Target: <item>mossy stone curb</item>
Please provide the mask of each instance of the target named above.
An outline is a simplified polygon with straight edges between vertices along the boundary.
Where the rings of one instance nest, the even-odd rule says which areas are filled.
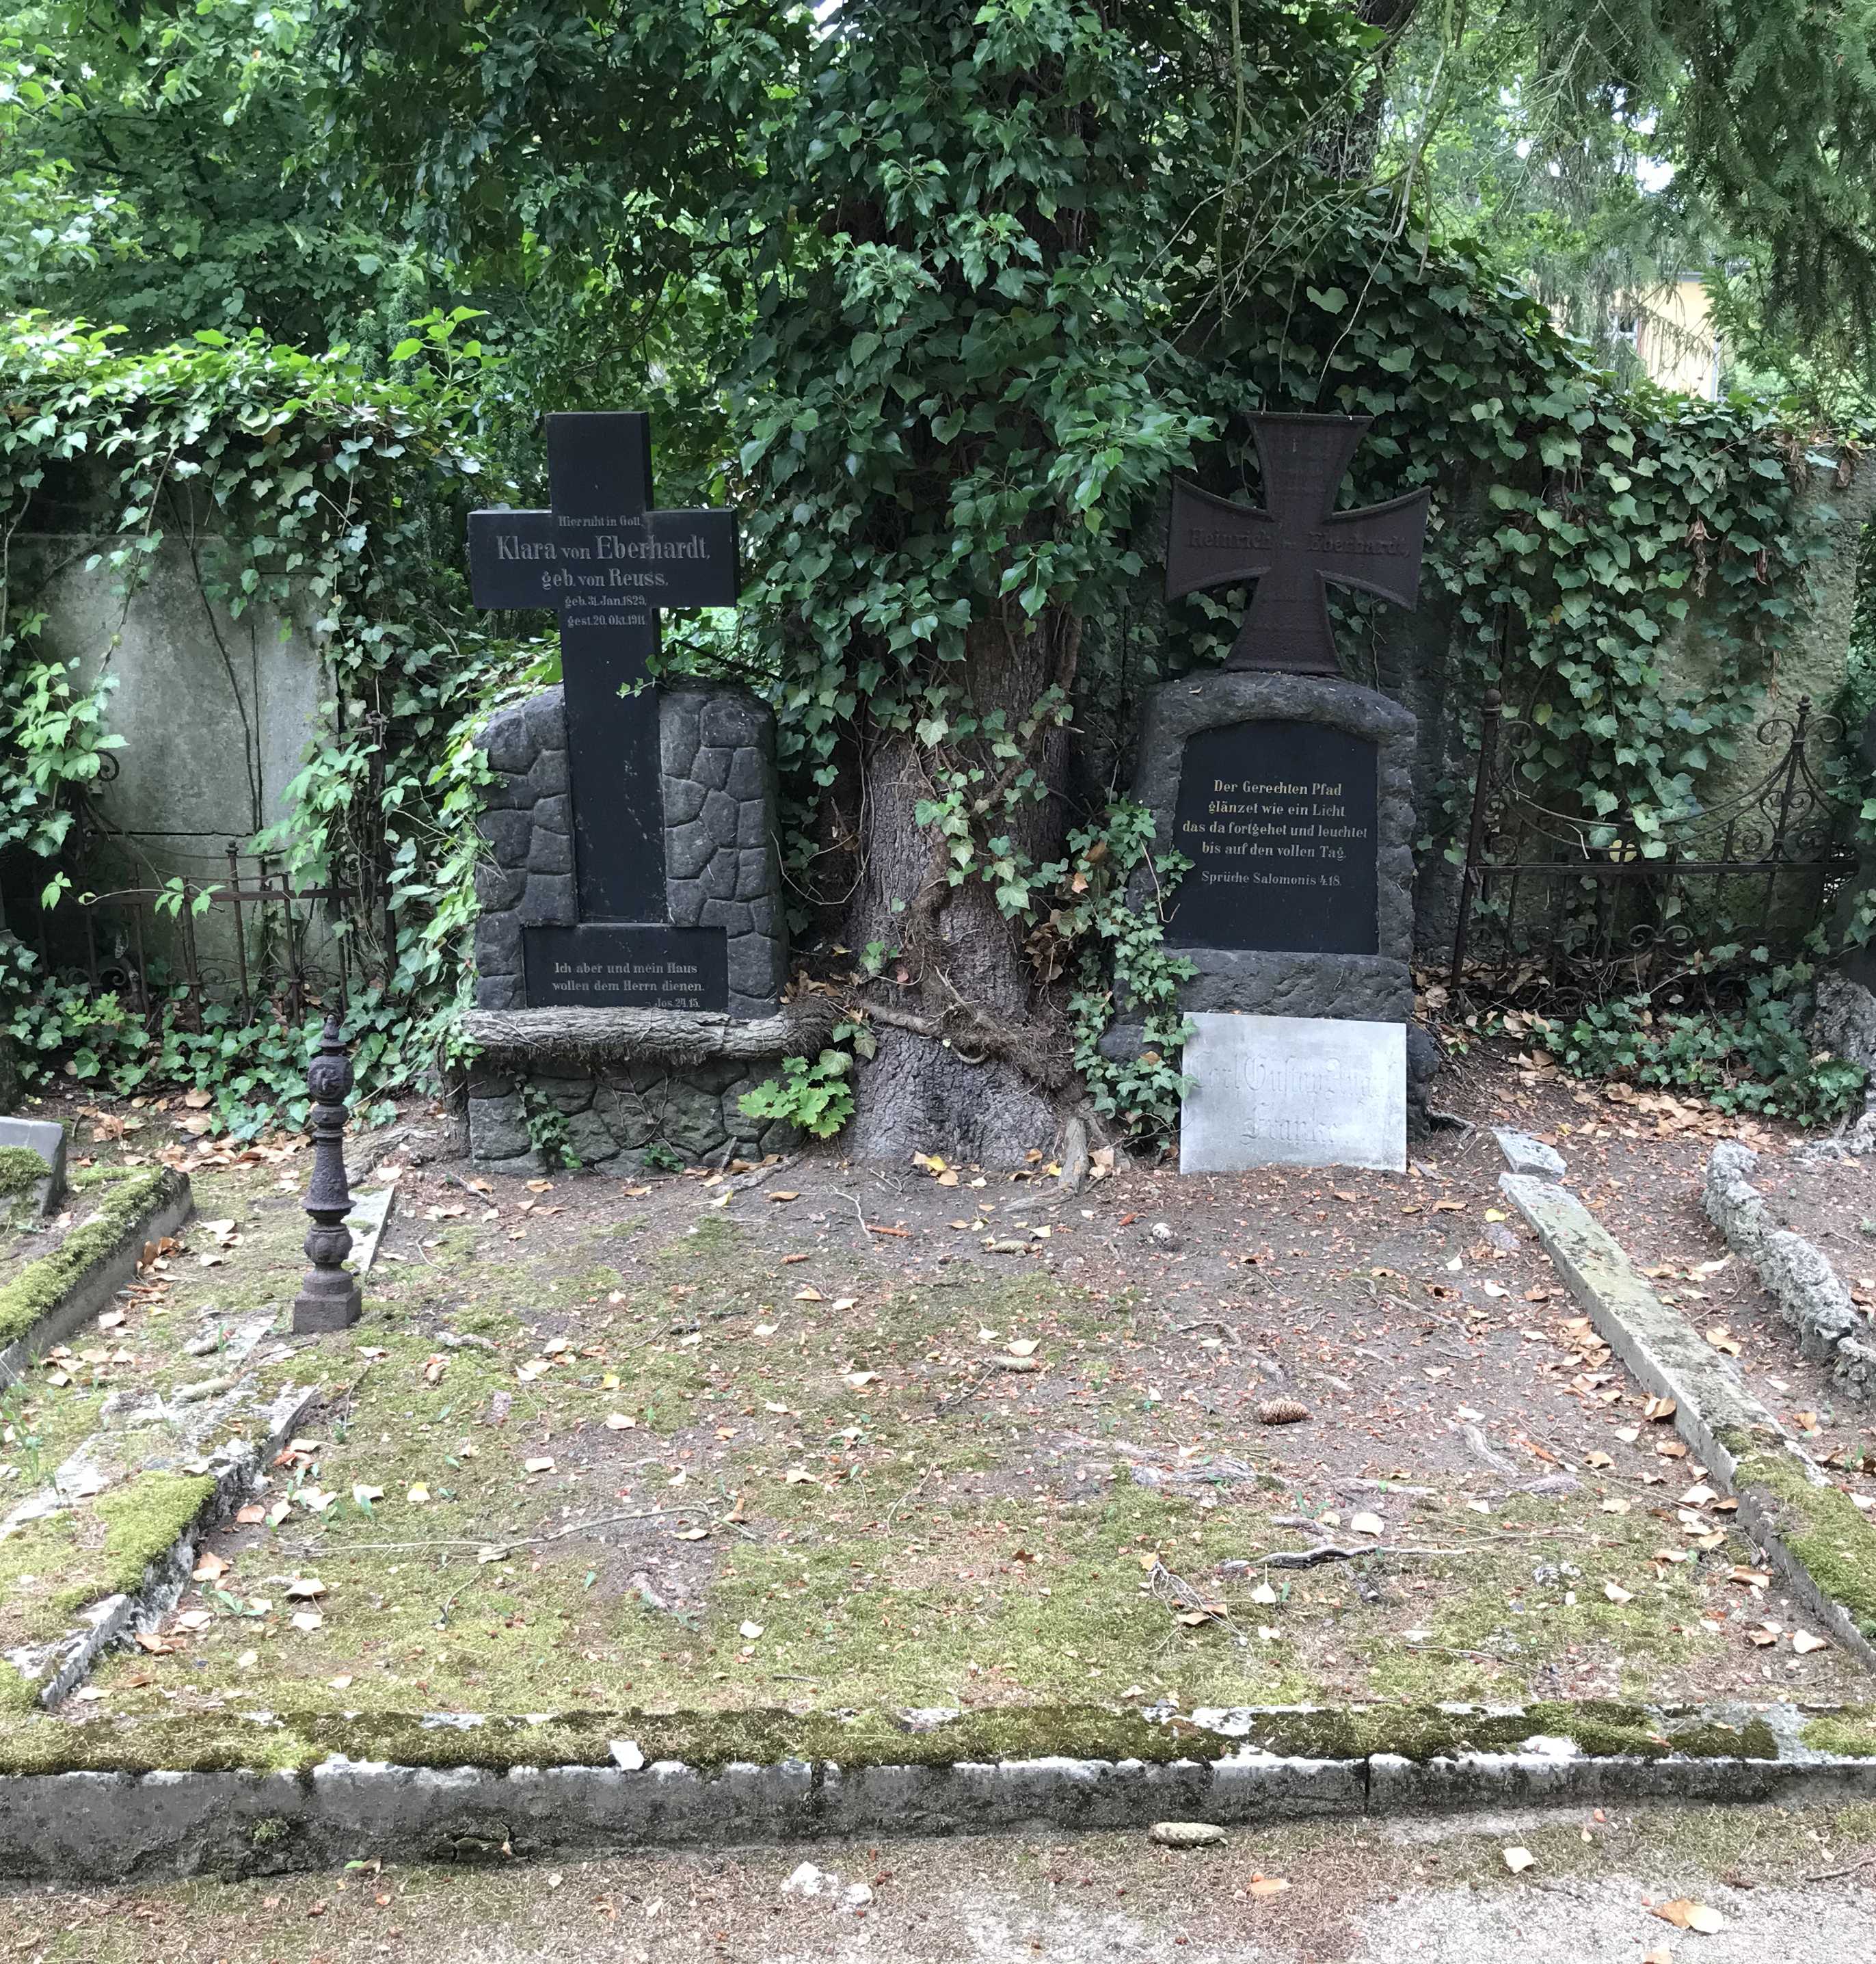
[[[94,1203],[93,1214],[74,1227],[58,1248],[30,1264],[0,1292],[0,1387],[18,1379],[40,1353],[107,1308],[117,1290],[133,1277],[144,1244],[180,1228],[193,1209],[188,1176],[169,1167],[134,1169],[95,1168],[81,1172],[72,1182],[75,1204]]]
[[[1379,1707],[1168,1712],[1083,1706],[953,1713],[584,1713],[534,1717],[239,1715],[38,1721],[11,1728],[0,1757],[0,1874],[100,1882],[156,1874],[271,1873],[381,1856],[451,1861],[879,1832],[945,1834],[1050,1824],[1076,1828],[1139,1827],[1167,1817],[1230,1823],[1467,1807],[1684,1798],[1829,1802],[1876,1799],[1876,1730],[1867,1711],[1554,1704],[1519,1708]]]
[[[1647,1390],[1675,1401],[1674,1426],[1717,1481],[1738,1499],[1737,1523],[1765,1553],[1794,1596],[1830,1636],[1868,1667],[1876,1669],[1876,1527],[1832,1484],[1797,1442],[1678,1312],[1664,1305],[1614,1239],[1574,1195],[1550,1181],[1505,1173],[1499,1186],[1532,1227],[1577,1301],[1588,1311],[1599,1332]]]
[[[203,1475],[150,1471],[95,1503],[107,1526],[107,1569],[98,1578],[101,1593],[75,1629],[37,1649],[7,1653],[21,1674],[16,1685],[0,1683],[0,1712],[11,1704],[54,1707],[88,1677],[100,1654],[133,1631],[148,1626],[174,1606],[190,1580],[200,1536],[226,1516],[252,1491],[261,1468],[296,1427],[317,1388],[287,1385],[274,1398],[257,1439],[232,1439],[210,1456]],[[8,1767],[8,1744],[20,1734],[0,1731],[0,1771]]]

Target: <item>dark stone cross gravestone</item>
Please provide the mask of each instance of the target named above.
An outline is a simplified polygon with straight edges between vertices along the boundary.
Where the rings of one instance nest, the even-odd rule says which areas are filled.
[[[572,926],[531,926],[522,931],[528,1005],[723,1009],[728,996],[725,930],[669,926],[657,698],[644,684],[662,609],[734,605],[739,587],[736,515],[731,509],[653,509],[648,415],[638,412],[551,413],[546,419],[551,507],[546,510],[488,509],[470,515],[469,543],[473,599],[488,608],[554,608],[560,618],[579,923]]]
[[[1416,605],[1430,493],[1423,489],[1371,508],[1337,512],[1335,496],[1371,418],[1264,413],[1250,419],[1263,479],[1265,509],[1250,509],[1177,480],[1173,484],[1166,588],[1169,599],[1220,586],[1256,582],[1252,602],[1226,665],[1228,669],[1339,676],[1327,606],[1326,582],[1368,592],[1409,608]]]
[[[1179,1006],[1191,1018],[1183,1062],[1189,1086],[1182,1107],[1181,1166],[1188,1171],[1234,1171],[1272,1163],[1404,1167],[1407,1130],[1424,1109],[1424,1073],[1411,1058],[1413,717],[1386,696],[1341,677],[1326,601],[1331,582],[1414,606],[1431,494],[1424,489],[1369,509],[1336,511],[1336,496],[1369,419],[1262,414],[1250,419],[1263,477],[1264,508],[1251,509],[1175,481],[1166,573],[1168,598],[1255,581],[1254,596],[1225,668],[1162,684],[1149,699],[1135,795],[1157,814],[1159,843],[1190,860],[1166,915],[1166,940],[1193,964]],[[1138,903],[1153,904],[1150,883],[1137,875]]]

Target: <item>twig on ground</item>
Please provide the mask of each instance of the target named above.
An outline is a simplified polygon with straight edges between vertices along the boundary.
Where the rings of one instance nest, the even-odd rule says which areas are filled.
[[[882,1531],[890,1528],[900,1508],[919,1494],[934,1469],[928,1465],[920,1475],[917,1481],[899,1496],[890,1506],[881,1524]]]
[[[990,1373],[981,1371],[957,1391],[940,1398],[935,1409],[935,1416],[943,1416],[959,1407],[977,1392],[988,1382]]]
[[[1197,1319],[1188,1324],[1171,1326],[1171,1333],[1185,1334],[1201,1328],[1213,1327],[1222,1331],[1233,1345],[1241,1345],[1242,1340],[1235,1327],[1218,1317],[1207,1317]]]
[[[1325,1543],[1305,1550],[1272,1550],[1247,1558],[1233,1558],[1219,1564],[1219,1573],[1263,1567],[1289,1569],[1307,1568],[1330,1561],[1352,1559],[1374,1555],[1423,1558],[1457,1558],[1477,1552],[1471,1549],[1406,1547],[1384,1544],[1347,1547]]]
[[[1244,1641],[1223,1603],[1207,1599],[1199,1590],[1156,1557],[1148,1580],[1153,1594],[1166,1602],[1175,1616],[1217,1621],[1243,1644]]]
[[[1855,1862],[1842,1867],[1807,1875],[1804,1879],[1808,1882],[1817,1882],[1839,1879],[1859,1873],[1876,1863],[1876,1851],[1873,1851]]]

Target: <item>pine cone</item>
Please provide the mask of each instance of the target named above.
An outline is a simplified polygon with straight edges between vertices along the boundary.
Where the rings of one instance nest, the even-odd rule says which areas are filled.
[[[1294,1399],[1278,1398],[1262,1401],[1256,1408],[1255,1415],[1259,1423],[1268,1426],[1293,1424],[1307,1420],[1311,1415],[1308,1407]]]

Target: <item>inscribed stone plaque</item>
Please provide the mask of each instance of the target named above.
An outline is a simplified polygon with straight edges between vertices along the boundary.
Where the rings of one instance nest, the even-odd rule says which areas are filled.
[[[1377,748],[1374,740],[1320,723],[1283,719],[1240,722],[1199,731],[1185,740],[1175,815],[1173,846],[1195,863],[1175,890],[1165,935],[1171,945],[1278,952],[1365,955],[1377,953]]]
[[[527,1001],[532,1007],[640,1008],[670,1010],[726,1010],[728,1000],[727,937],[723,928],[676,928],[664,925],[599,922],[566,926],[532,926],[522,930]]]
[[[1198,1014],[1184,1051],[1182,1070],[1193,1083],[1182,1105],[1181,1173],[1238,1172],[1267,1165],[1352,1166],[1403,1171],[1406,1165],[1406,1030],[1402,1023],[1298,1017]]]

